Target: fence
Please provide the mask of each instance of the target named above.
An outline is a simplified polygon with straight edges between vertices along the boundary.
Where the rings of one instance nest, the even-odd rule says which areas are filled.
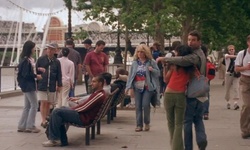
[[[17,67],[15,66],[4,66],[0,67],[0,93],[3,92],[19,90],[20,88],[18,86],[16,78],[17,77],[16,74]],[[124,65],[122,64],[110,64],[108,67],[108,72],[112,74],[113,75],[115,75],[115,72],[118,67],[124,67]],[[126,70],[130,70],[131,65],[127,65],[126,68]],[[85,79],[83,78],[82,78],[83,80]]]

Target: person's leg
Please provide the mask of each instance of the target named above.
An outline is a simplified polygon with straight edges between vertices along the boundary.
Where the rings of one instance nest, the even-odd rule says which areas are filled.
[[[173,146],[173,138],[175,127],[174,129],[175,124],[175,120],[174,107],[175,101],[174,103],[174,98],[175,98],[173,94],[171,93],[165,93],[164,96],[164,104],[166,112],[167,121],[168,123],[168,127],[170,135],[170,143],[172,148]]]
[[[197,105],[196,103],[195,112],[194,122],[196,134],[196,141],[199,148],[203,150],[204,149],[206,148],[207,144],[207,137],[205,131],[205,129],[203,121],[203,111],[204,113],[203,106],[204,108],[203,103],[196,99]]]
[[[142,108],[142,93],[137,90],[134,90],[135,97],[135,101],[136,115],[136,126],[141,128],[143,127],[143,123]]]
[[[192,126],[194,118],[196,104],[196,100],[193,98],[186,98],[186,108],[184,120],[184,134],[185,150],[193,150],[193,137]]]
[[[204,119],[204,120],[208,120],[209,118],[209,112],[210,98],[210,92],[208,92],[208,100],[204,102],[203,107],[204,105],[204,115],[203,113],[204,117],[203,115]],[[210,86],[210,80],[208,83],[209,85]],[[209,88],[210,88],[210,87],[209,87]]]
[[[153,91],[150,91],[146,90],[143,92],[142,99],[142,106],[144,114],[144,120],[143,118],[145,125],[149,126],[150,122],[150,112],[151,106],[150,108],[150,103],[153,93]]]
[[[89,94],[91,94],[87,92],[89,92],[88,86],[89,87],[88,85],[89,75],[84,75],[84,80],[86,89],[86,93]]]
[[[174,129],[173,140],[173,150],[182,150],[184,149],[182,133],[183,129],[183,124],[184,118],[186,107],[186,98],[184,93],[179,93],[181,94],[174,94],[176,95],[175,102],[176,100],[175,107],[175,113],[174,111],[175,116],[175,120],[174,125],[175,125]]]
[[[47,100],[40,100],[40,110],[42,122],[43,125],[46,124],[47,121],[46,120],[47,115],[48,115],[50,104]]]
[[[26,128],[27,118],[29,113],[30,105],[28,98],[26,95],[26,93],[22,93],[24,94],[24,106],[22,114],[18,124],[18,130],[19,132],[23,132]]]
[[[76,111],[71,109],[65,108],[57,108],[53,110],[50,118],[49,127],[49,140],[60,140],[62,135],[63,134],[65,137],[66,133],[60,133],[62,132],[60,131],[66,132],[66,130],[61,130],[63,123],[67,123],[67,122],[76,124],[82,126],[83,126],[83,122],[80,120],[79,113]]]
[[[242,138],[246,138],[250,137],[250,120],[249,116],[250,112],[250,99],[249,101],[250,93],[250,80],[249,78],[241,77],[240,78],[241,95],[243,103],[241,112],[240,121],[240,126],[242,134]]]
[[[62,89],[61,94],[62,92],[62,106],[69,106],[68,101],[68,97],[70,89],[70,85],[69,84],[65,84]]]
[[[27,92],[27,96],[26,94],[28,100],[30,104],[30,108],[28,116],[27,121],[26,129],[34,129],[35,127],[35,122],[37,110],[38,105],[37,96],[35,91],[31,92]]]
[[[230,97],[230,90],[232,85],[233,79],[235,77],[228,75],[230,74],[226,74],[225,77],[225,99],[227,102],[227,108],[230,109],[230,101],[229,103]]]
[[[239,78],[235,78],[234,76],[233,83],[233,91],[234,95],[233,93],[234,98],[233,96],[234,104],[234,109],[237,110],[239,109],[238,103],[239,97]]]

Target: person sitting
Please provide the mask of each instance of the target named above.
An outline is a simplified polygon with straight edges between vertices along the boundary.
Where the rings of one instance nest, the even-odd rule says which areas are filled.
[[[91,84],[92,88],[94,91],[86,101],[72,108],[66,107],[57,108],[53,110],[49,121],[48,132],[48,141],[41,143],[45,147],[49,147],[60,146],[61,144],[64,146],[68,145],[66,131],[65,127],[65,123],[72,123],[80,126],[89,125],[95,118],[101,107],[107,98],[103,89],[104,83],[104,78],[101,76],[95,76],[97,77],[93,77]],[[59,140],[64,139],[64,142]]]
[[[111,84],[112,75],[109,73],[105,72],[101,74],[100,74],[104,79],[104,84],[103,89],[107,97],[108,96],[110,95],[112,90],[111,89],[110,82]],[[69,107],[73,107],[84,102],[85,101],[91,96],[89,95],[85,95],[87,96],[79,97],[70,97],[68,103],[69,103]]]

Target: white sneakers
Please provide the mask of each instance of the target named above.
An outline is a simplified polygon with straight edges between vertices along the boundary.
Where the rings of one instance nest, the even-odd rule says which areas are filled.
[[[61,146],[61,142],[58,140],[49,140],[47,141],[42,143],[43,146],[46,147],[50,147]]]

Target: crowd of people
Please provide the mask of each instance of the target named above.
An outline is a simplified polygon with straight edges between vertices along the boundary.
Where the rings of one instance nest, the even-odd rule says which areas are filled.
[[[172,150],[193,150],[193,123],[195,128],[196,142],[199,150],[205,150],[208,143],[203,120],[209,120],[209,105],[210,97],[208,92],[204,96],[192,97],[188,97],[186,91],[191,80],[200,74],[208,77],[208,83],[214,78],[215,74],[214,66],[207,58],[207,48],[202,46],[200,33],[197,31],[191,31],[188,35],[188,43],[183,45],[179,42],[175,42],[171,51],[165,55],[160,51],[161,45],[156,41],[151,48],[144,43],[137,46],[133,57],[133,61],[130,70],[122,68],[117,68],[115,76],[115,80],[112,84],[112,74],[107,72],[108,63],[108,57],[103,51],[106,42],[98,40],[94,48],[90,39],[83,40],[87,53],[83,60],[74,48],[74,43],[72,39],[66,40],[64,49],[63,47],[57,55],[58,44],[54,43],[47,44],[46,53],[35,62],[33,58],[35,43],[31,41],[25,42],[18,67],[18,72],[17,81],[23,92],[25,104],[22,115],[18,124],[18,132],[33,133],[37,133],[41,131],[35,124],[38,102],[40,100],[41,126],[48,129],[48,141],[42,143],[44,147],[49,147],[62,145],[64,146],[68,145],[66,131],[65,123],[73,123],[81,126],[90,124],[94,119],[103,103],[111,92],[118,88],[120,93],[130,94],[131,98],[131,102],[134,106],[136,119],[135,132],[150,131],[150,117],[152,100],[156,97],[158,106],[161,105],[159,99],[163,97],[166,114],[171,146]],[[250,120],[248,116],[250,112],[250,103],[248,102],[250,77],[250,35],[247,38],[248,49],[240,51],[236,56],[234,45],[228,45],[228,52],[225,56],[225,92],[226,108],[231,110],[230,97],[230,90],[233,85],[234,89],[234,101],[233,110],[239,110],[238,100],[242,97],[243,103],[240,121],[242,134],[243,139],[250,137]],[[83,71],[87,96],[81,97],[76,97],[74,91],[80,68]],[[119,98],[115,94],[114,99]],[[61,141],[62,137],[67,140]],[[51,107],[55,108],[51,111]]]

